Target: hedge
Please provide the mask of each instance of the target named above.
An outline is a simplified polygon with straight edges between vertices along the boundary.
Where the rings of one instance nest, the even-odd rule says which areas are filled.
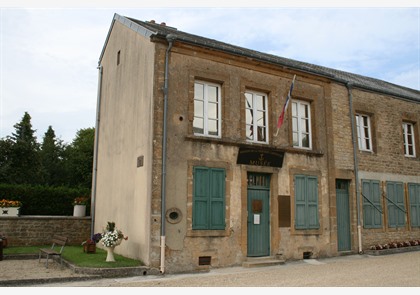
[[[90,197],[90,190],[85,188],[53,187],[37,185],[36,186],[30,185],[24,185],[2,184],[0,182],[0,199],[15,200],[22,202],[22,206],[19,211],[20,215],[35,215],[58,216],[73,216],[73,200],[77,197]],[[88,203],[86,212],[89,216],[90,208],[90,203]]]

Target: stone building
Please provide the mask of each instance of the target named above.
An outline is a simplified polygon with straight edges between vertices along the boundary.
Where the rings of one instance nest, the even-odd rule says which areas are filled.
[[[114,221],[129,239],[116,248],[116,252],[142,261],[147,265],[163,272],[184,272],[216,267],[242,265],[251,259],[266,258],[291,260],[361,253],[375,243],[420,238],[420,92],[375,79],[259,52],[186,33],[162,23],[145,22],[115,14],[99,60],[98,104],[93,185],[93,219],[95,232],[101,231],[108,221]],[[276,127],[283,108],[294,78],[293,88],[282,126]]]

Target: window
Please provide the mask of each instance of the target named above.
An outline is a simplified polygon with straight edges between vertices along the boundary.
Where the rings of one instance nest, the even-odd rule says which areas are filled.
[[[300,101],[292,101],[292,114],[293,142],[293,146],[296,147],[310,149],[312,144],[311,139],[311,124],[310,109],[310,105],[308,102]]]
[[[316,176],[295,175],[295,218],[295,229],[319,229],[318,208],[318,180]]]
[[[356,123],[358,140],[359,150],[366,151],[372,151],[371,134],[370,120],[369,116],[365,115],[356,114]]]
[[[387,198],[388,220],[388,225],[390,228],[405,227],[405,213],[404,194],[403,183],[399,182],[388,182],[386,187],[387,191],[387,195],[386,200]]]
[[[196,81],[194,85],[194,112],[193,129],[195,135],[199,135],[217,137],[221,136],[221,89],[220,85],[206,82]]]
[[[362,180],[362,186],[363,208],[363,216],[364,228],[382,228],[382,209],[380,197],[380,186],[379,181],[375,180]]]
[[[410,223],[412,227],[420,227],[420,184],[416,183],[409,183],[408,186],[409,203],[410,213],[410,218],[411,222]]]
[[[268,132],[267,99],[267,95],[260,93],[247,91],[245,94],[246,130],[246,140],[250,141],[262,143],[268,143]]]
[[[197,167],[193,167],[193,211],[192,230],[225,230],[225,169],[219,168]]]
[[[415,157],[415,152],[414,133],[414,128],[413,124],[409,123],[403,123],[402,128],[403,126],[403,136],[404,150],[405,156],[410,157]]]

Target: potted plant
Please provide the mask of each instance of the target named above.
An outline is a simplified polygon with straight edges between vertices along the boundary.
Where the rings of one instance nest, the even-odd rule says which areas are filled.
[[[106,229],[107,230],[102,233],[102,237],[101,239],[102,245],[106,247],[107,253],[106,263],[107,262],[115,262],[115,259],[113,254],[114,250],[115,247],[121,244],[122,240],[128,240],[128,236],[124,236],[123,232],[115,227],[115,222],[108,222]]]
[[[81,197],[76,197],[73,201],[74,210],[73,212],[73,216],[80,217],[86,216],[86,205],[88,204],[89,198],[87,197],[83,197],[83,196]]]
[[[93,236],[82,243],[83,249],[83,251],[89,254],[90,253],[96,253],[96,244],[101,240],[102,236],[102,234],[101,233],[97,233],[93,235]]]
[[[0,216],[6,217],[13,216],[19,216],[19,211],[22,204],[20,201],[14,200],[9,200],[3,199],[1,200],[0,201]]]

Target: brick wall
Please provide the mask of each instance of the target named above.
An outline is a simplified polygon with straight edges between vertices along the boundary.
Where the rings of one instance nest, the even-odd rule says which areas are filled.
[[[7,238],[8,246],[28,246],[47,245],[51,243],[51,239],[54,234],[65,236],[69,238],[68,245],[79,245],[88,238],[90,237],[91,217],[49,216],[23,216],[19,217],[0,217],[0,232]]]

